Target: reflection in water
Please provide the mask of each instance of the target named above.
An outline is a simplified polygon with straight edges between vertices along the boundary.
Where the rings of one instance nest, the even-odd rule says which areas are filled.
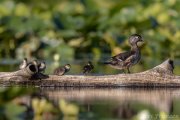
[[[127,88],[69,88],[40,88],[33,90],[35,88],[28,87],[24,88],[18,87],[12,87],[14,88],[0,89],[0,119],[5,118],[9,118],[9,114],[6,115],[6,113],[11,113],[14,108],[17,112],[16,115],[17,119],[19,115],[23,115],[21,117],[25,119],[29,119],[40,120],[40,119],[47,120],[55,120],[59,119],[68,120],[91,120],[108,119],[118,120],[122,119],[133,120],[169,120],[166,118],[180,120],[180,89],[169,89],[171,88],[163,89],[145,89],[141,88],[137,89]],[[10,115],[11,118],[16,117],[14,115]],[[19,96],[26,94],[26,96],[21,97]],[[4,107],[7,112],[4,114]],[[6,102],[10,100],[12,102]],[[15,95],[17,97],[14,99]]]
[[[100,89],[94,88],[79,88],[81,89],[73,88],[64,89],[62,88],[42,88],[43,94],[45,94],[48,98],[56,103],[60,100],[58,99],[64,99],[68,101],[74,101],[80,104],[80,105],[84,105],[88,112],[89,111],[91,110],[91,106],[95,106],[93,105],[99,106],[104,105],[113,107],[113,110],[110,110],[111,108],[108,109],[113,112],[114,115],[123,117],[124,118],[128,118],[132,116],[138,112],[131,108],[135,107],[136,108],[142,105],[139,104],[143,104],[151,107],[149,109],[153,108],[153,111],[162,111],[167,113],[170,114],[173,112],[173,100],[180,98],[180,90],[178,89],[168,89],[170,88],[164,89],[142,89],[112,88],[109,89],[105,88],[98,88]]]

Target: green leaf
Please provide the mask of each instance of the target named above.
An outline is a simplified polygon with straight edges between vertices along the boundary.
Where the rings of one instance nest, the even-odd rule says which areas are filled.
[[[28,94],[32,93],[32,92],[35,90],[30,87],[30,88],[15,87],[9,87],[11,88],[7,88],[5,89],[0,91],[0,105],[8,102],[12,100],[17,97]]]
[[[12,120],[20,120],[23,118],[20,118],[20,114],[21,115],[26,111],[26,107],[25,106],[21,106],[11,103],[7,103],[9,104],[5,105],[5,114],[7,118],[7,119]]]

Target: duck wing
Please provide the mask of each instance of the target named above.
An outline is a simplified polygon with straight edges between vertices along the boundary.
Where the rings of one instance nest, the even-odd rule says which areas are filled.
[[[130,56],[129,57],[125,59],[124,64],[126,66],[130,66],[135,64],[138,63],[139,59],[140,61],[140,55],[133,51],[132,51]]]
[[[83,73],[86,73],[90,68],[90,66],[86,65],[83,67]]]
[[[63,75],[65,72],[65,68],[62,66],[63,67],[59,67],[54,70],[54,75]]]
[[[125,67],[126,66],[130,66],[130,63],[131,65],[134,60],[135,56],[136,55],[133,55],[129,56],[124,62]]]
[[[113,59],[120,61],[124,61],[128,58],[133,54],[131,51],[126,51],[128,52],[119,53],[119,54],[112,57],[110,58]]]

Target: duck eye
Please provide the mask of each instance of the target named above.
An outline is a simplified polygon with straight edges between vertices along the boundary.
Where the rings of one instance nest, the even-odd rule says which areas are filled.
[[[137,36],[134,38],[139,39],[139,37]]]

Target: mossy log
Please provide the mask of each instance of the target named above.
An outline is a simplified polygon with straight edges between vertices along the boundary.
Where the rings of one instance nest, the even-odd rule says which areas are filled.
[[[36,72],[32,66],[31,70],[29,67],[25,68],[25,69],[10,73],[0,73],[0,85],[3,86],[24,85],[30,85],[44,87],[180,87],[180,76],[177,76],[173,74],[174,65],[172,60],[168,59],[161,64],[149,70],[143,72],[130,74],[122,74],[110,75],[94,76],[74,75],[62,75],[64,76],[49,75],[45,76],[41,74],[39,75],[37,80],[36,77],[32,77],[32,74]],[[26,72],[30,70],[32,72]]]

